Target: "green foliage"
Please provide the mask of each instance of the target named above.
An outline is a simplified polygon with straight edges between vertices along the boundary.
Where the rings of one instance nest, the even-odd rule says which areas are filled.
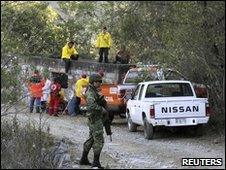
[[[64,44],[67,40],[71,39],[76,41],[78,45],[77,47],[79,54],[84,54],[81,56],[85,56],[90,55],[90,49],[92,46],[92,37],[96,31],[97,29],[97,25],[95,21],[95,14],[94,12],[95,8],[94,6],[95,2],[85,2],[72,1],[68,2],[59,2],[59,5],[64,12],[68,15],[68,19],[63,26],[65,31],[64,34],[66,35]]]
[[[98,50],[94,49],[94,45],[97,35],[103,26],[107,26],[113,40],[113,45],[110,51],[109,59],[114,60],[115,54],[121,45],[125,44],[127,48],[132,54],[132,62],[142,62],[146,64],[154,64],[158,63],[167,67],[176,69],[182,73],[192,81],[204,84],[210,89],[210,98],[211,104],[219,114],[225,113],[224,99],[225,87],[225,14],[225,1],[124,1],[102,1],[98,2],[86,1],[64,1],[58,2],[58,7],[50,8],[49,4],[40,1],[26,2],[10,2],[1,3],[1,7],[2,13],[1,17],[2,35],[1,41],[2,49],[2,53],[19,53],[33,55],[38,55],[60,57],[62,48],[65,44],[67,40],[72,39],[78,42],[77,50],[82,57],[87,58],[93,58],[98,55]],[[4,69],[2,74],[6,75]]]
[[[9,58],[4,62],[2,63],[3,65],[1,68],[1,103],[7,103],[16,102],[21,96],[21,82],[19,78],[20,72],[21,72],[21,68],[19,64],[18,66],[18,61],[17,59],[12,57],[11,59]],[[8,63],[6,66],[5,62],[8,62]]]
[[[47,149],[53,145],[53,139],[49,134],[45,133],[41,133],[35,129],[35,126],[30,123],[26,123],[23,127],[19,126],[19,124],[17,118],[14,118],[12,122],[11,121],[3,120],[1,123],[1,168],[4,169],[20,169],[24,168],[25,169],[30,168],[28,169],[47,168],[51,168],[51,166],[47,166],[46,164],[40,165],[40,138],[42,141],[42,148],[47,148]]]
[[[59,29],[54,23],[58,18],[57,14],[49,8],[46,4],[38,2],[23,2],[25,3],[17,2],[13,2],[1,8],[4,9],[2,13],[2,38],[1,40],[3,49],[2,50],[3,53],[29,54],[39,54],[47,55],[54,52],[57,47],[55,42],[57,42],[57,36],[55,32]]]

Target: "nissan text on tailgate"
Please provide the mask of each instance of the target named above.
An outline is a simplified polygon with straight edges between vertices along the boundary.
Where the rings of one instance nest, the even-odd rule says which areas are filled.
[[[190,81],[174,80],[168,80],[166,81],[152,81],[139,83],[136,87],[131,99],[127,101],[126,115],[129,131],[136,131],[138,125],[144,126],[144,135],[146,139],[152,139],[153,137],[155,127],[160,126],[176,127],[181,126],[196,126],[200,124],[205,124],[208,122],[210,114],[209,110],[209,106],[207,98],[197,98],[193,87]]]

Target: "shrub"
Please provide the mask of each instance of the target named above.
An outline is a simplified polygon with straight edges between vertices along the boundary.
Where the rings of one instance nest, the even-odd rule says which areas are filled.
[[[51,168],[50,164],[44,163],[42,161],[43,154],[42,151],[45,147],[47,149],[52,146],[54,141],[50,134],[42,132],[40,134],[40,131],[35,129],[35,126],[29,122],[26,123],[23,127],[19,125],[18,121],[16,117],[14,117],[12,121],[8,119],[5,119],[1,121],[1,169],[22,169],[22,168],[26,169],[27,168],[31,169],[38,168]]]

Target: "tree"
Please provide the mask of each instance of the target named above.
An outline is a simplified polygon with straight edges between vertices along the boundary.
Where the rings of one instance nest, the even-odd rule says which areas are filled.
[[[224,94],[225,90],[225,51],[225,1],[165,1],[113,1],[109,2],[105,1],[95,2],[88,1],[84,2],[80,1],[58,2],[58,8],[51,6],[47,3],[37,1],[35,2],[11,2],[1,2],[2,13],[1,18],[2,31],[1,36],[2,54],[9,53],[19,53],[33,55],[37,54],[47,56],[60,56],[61,49],[68,39],[74,39],[78,44],[78,52],[89,58],[93,58],[98,55],[98,50],[94,50],[94,45],[97,35],[103,26],[107,26],[112,35],[113,45],[110,51],[110,58],[113,59],[118,48],[124,43],[132,55],[132,62],[142,62],[146,64],[158,64],[175,69],[182,73],[192,81],[199,83],[204,84],[209,88],[211,105],[214,107],[216,112],[224,116],[225,110],[224,104],[225,98]]]

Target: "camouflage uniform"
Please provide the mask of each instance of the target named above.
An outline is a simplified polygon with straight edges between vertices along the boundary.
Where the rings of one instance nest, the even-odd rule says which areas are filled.
[[[104,110],[101,105],[103,102],[100,103],[101,96],[100,95],[95,87],[94,88],[93,82],[97,81],[101,81],[101,77],[100,76],[96,74],[97,75],[91,75],[89,81],[90,84],[86,93],[87,109],[87,113],[86,115],[88,119],[89,135],[88,139],[85,142],[83,146],[83,150],[82,157],[80,161],[80,165],[91,165],[91,164],[88,159],[88,154],[91,148],[93,148],[94,156],[92,167],[95,167],[102,168],[99,160],[101,151],[103,147],[104,142],[104,138],[103,133],[104,133],[103,128],[103,123],[106,112],[104,112]]]
[[[86,94],[87,96],[86,101],[87,99],[87,108],[88,126],[90,131],[89,132],[89,138],[85,141],[84,146],[84,150],[87,151],[88,151],[93,147],[94,154],[100,154],[103,147],[104,141],[103,132],[104,134],[103,127],[103,121],[102,123],[103,115],[103,107],[97,104],[96,100],[99,96],[97,95],[99,95],[97,91],[92,85],[89,85],[89,88]]]

